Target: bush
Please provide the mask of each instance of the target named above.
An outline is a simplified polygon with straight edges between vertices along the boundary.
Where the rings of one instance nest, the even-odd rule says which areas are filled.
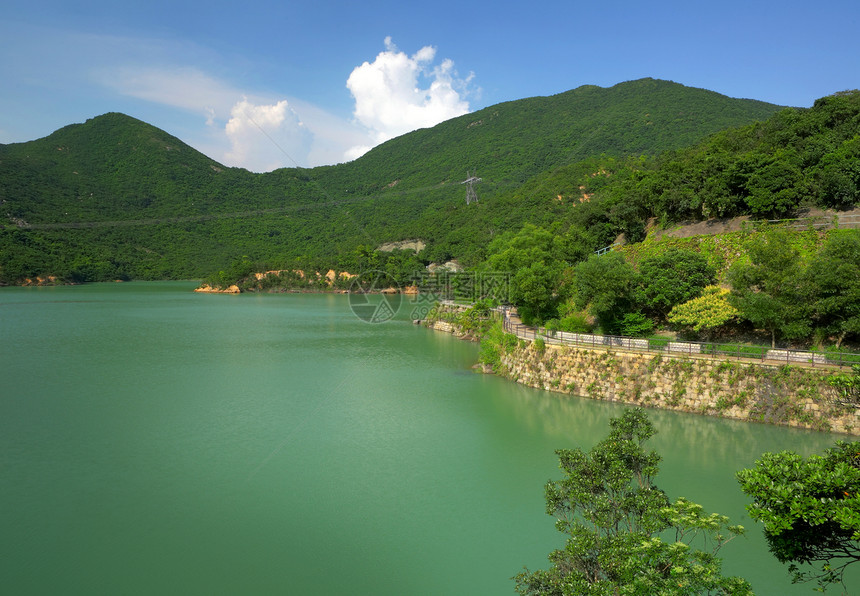
[[[591,331],[591,327],[588,322],[585,315],[581,313],[573,313],[564,317],[560,320],[558,329],[565,332],[576,333],[588,333]]]
[[[652,333],[654,329],[654,323],[641,313],[627,313],[623,318],[621,322],[621,330],[623,335],[635,337],[643,337]]]
[[[501,355],[514,349],[518,346],[518,339],[516,335],[505,332],[500,322],[496,322],[486,330],[480,341],[479,360],[482,364],[489,365],[496,371],[501,363]]]

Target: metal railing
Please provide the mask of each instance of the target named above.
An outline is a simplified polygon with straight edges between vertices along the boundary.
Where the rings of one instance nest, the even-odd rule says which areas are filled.
[[[770,364],[801,364],[815,366],[848,366],[860,364],[860,354],[847,352],[816,352],[799,350],[707,342],[692,342],[637,338],[621,336],[572,333],[514,323],[506,313],[503,317],[505,330],[521,338],[535,340],[539,338],[549,344],[596,348],[614,348],[631,351],[665,354],[671,356],[709,357],[717,359],[757,360]]]
[[[612,249],[617,246],[621,246],[619,242],[617,242],[605,247],[594,251],[594,254],[598,256],[602,256],[604,254],[608,253]]]
[[[860,228],[860,215],[856,214],[840,214],[838,217],[838,228]]]
[[[860,215],[856,214],[840,214],[836,214],[801,218],[787,219],[763,220],[749,220],[742,222],[742,228],[750,228],[757,230],[766,225],[779,225],[789,229],[798,230],[807,230],[848,229],[860,227]]]

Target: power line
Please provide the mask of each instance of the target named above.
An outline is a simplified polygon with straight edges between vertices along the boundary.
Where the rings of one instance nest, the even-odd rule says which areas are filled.
[[[322,202],[310,203],[271,208],[249,210],[238,212],[201,214],[197,215],[125,220],[92,221],[39,223],[31,223],[12,225],[0,225],[0,230],[41,230],[64,229],[85,229],[105,227],[124,227],[184,223],[279,214],[305,210],[313,210],[367,201],[382,198],[390,198],[411,194],[420,193],[443,188],[446,184],[442,183],[389,193],[385,193],[340,199],[333,199],[317,182],[317,185],[330,200]]]

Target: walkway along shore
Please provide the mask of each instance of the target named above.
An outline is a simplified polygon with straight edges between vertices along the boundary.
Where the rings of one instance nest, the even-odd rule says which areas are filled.
[[[501,313],[507,331],[517,336],[516,347],[503,351],[493,373],[531,387],[595,399],[764,423],[860,435],[860,408],[843,401],[826,380],[833,375],[843,373],[851,358],[842,361],[842,367],[817,353],[788,350],[768,350],[752,357],[737,350],[704,347],[718,345],[689,342],[669,342],[660,349],[647,345],[648,340],[584,334],[566,334],[528,327],[520,323],[507,311]],[[427,321],[428,327],[464,336],[456,323],[456,314],[466,308],[455,304],[441,304],[436,319]]]

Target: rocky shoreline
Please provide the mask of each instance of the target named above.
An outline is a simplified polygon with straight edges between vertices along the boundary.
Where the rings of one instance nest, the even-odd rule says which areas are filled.
[[[493,373],[526,386],[581,397],[746,421],[860,436],[860,408],[841,402],[827,380],[840,370],[827,366],[774,365],[752,360],[726,360],[677,354],[647,353],[623,350],[616,347],[594,348],[550,345],[537,346],[534,342],[520,339],[515,348],[503,352],[496,368],[478,363],[472,368],[480,372]],[[473,333],[464,332],[451,318],[452,312],[443,308],[444,316],[421,323],[426,327],[472,341],[479,340]]]

